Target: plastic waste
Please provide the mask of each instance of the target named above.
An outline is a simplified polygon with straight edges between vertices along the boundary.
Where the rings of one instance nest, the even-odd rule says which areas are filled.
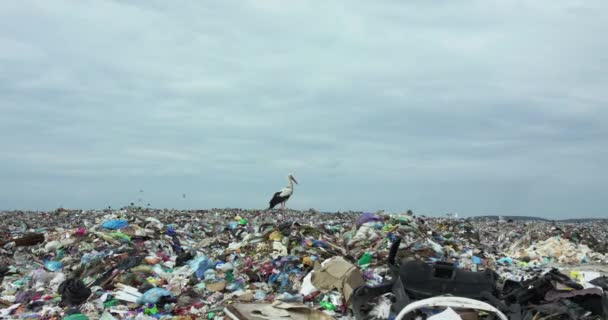
[[[308,247],[323,248],[327,248],[328,246],[327,242],[325,241],[308,238],[309,239],[303,239],[302,242],[302,246]]]
[[[219,263],[216,265],[216,269],[222,271],[226,272],[227,271],[233,270],[234,268],[233,264],[229,262],[225,263]]]
[[[65,320],[89,320],[89,318],[83,314],[77,313],[79,314],[73,314],[68,316],[63,319]]]
[[[371,253],[367,252],[359,259],[358,263],[359,265],[360,266],[365,266],[369,265],[372,261],[372,257]]]
[[[148,315],[155,315],[159,313],[159,311],[156,305],[154,305],[150,308],[146,307],[144,309],[144,313]]]
[[[264,300],[265,300],[267,296],[267,292],[266,292],[262,290],[257,290],[254,295],[254,299],[259,301]]]
[[[121,219],[115,219],[111,220],[108,220],[102,223],[102,227],[108,229],[113,230],[126,228],[129,224],[127,220]]]
[[[46,269],[50,271],[56,271],[61,269],[62,267],[62,263],[58,261],[46,261],[44,264]]]
[[[361,215],[357,222],[358,225],[361,225],[370,222],[375,222],[381,220],[380,217],[372,213],[366,212]]]
[[[213,261],[206,257],[202,257],[197,259],[192,263],[196,265],[195,270],[195,274],[199,279],[204,278],[207,271],[214,268],[215,267],[215,263]]]
[[[207,281],[215,281],[217,278],[217,274],[215,270],[213,269],[207,269],[204,274],[203,277],[204,280]]]
[[[173,294],[169,291],[163,288],[152,288],[145,292],[143,295],[140,299],[140,303],[143,304],[157,304],[161,298],[165,296],[172,297],[173,297]]]
[[[379,213],[364,215],[353,212],[326,214],[310,211],[277,211],[226,209],[201,210],[141,209],[132,207],[91,211],[67,210],[50,213],[30,213],[8,212],[0,227],[0,319],[64,319],[77,310],[90,319],[202,319],[208,317],[227,318],[218,312],[231,303],[279,305],[286,309],[302,303],[316,311],[325,310],[323,314],[354,320],[345,315],[357,300],[367,305],[365,310],[377,318],[387,318],[398,290],[393,288],[391,296],[369,296],[395,277],[387,263],[392,244],[400,242],[396,262],[414,260],[433,267],[423,274],[433,275],[428,281],[416,282],[404,275],[402,285],[412,292],[425,293],[426,285],[444,283],[438,289],[453,290],[464,274],[463,283],[469,283],[488,272],[488,286],[493,282],[490,272],[500,275],[497,290],[522,291],[513,295],[513,301],[523,299],[522,310],[541,310],[547,296],[561,304],[566,303],[573,316],[583,319],[586,312],[593,312],[589,302],[598,297],[598,290],[608,288],[603,267],[608,261],[606,240],[608,224],[599,222],[586,224],[539,222],[511,222],[502,224],[481,218],[472,219],[420,217]],[[522,281],[538,282],[552,266],[563,268],[563,273],[583,287],[579,289],[557,282],[545,282],[529,293],[527,282],[520,287]],[[156,303],[144,303],[143,298],[153,288],[166,290]],[[118,229],[105,228],[102,224],[112,220],[128,221],[127,227]],[[66,277],[84,284],[66,287]],[[364,285],[374,287],[371,291],[357,290]],[[429,318],[434,312],[422,308]],[[534,291],[551,290],[551,295]],[[459,290],[466,295],[472,290]],[[53,271],[58,262],[62,267]]]
[[[116,238],[120,240],[122,242],[127,242],[131,241],[131,237],[130,236],[125,234],[121,232],[114,232],[109,234],[111,235],[111,236]]]
[[[276,296],[275,299],[278,300],[286,302],[303,302],[304,298],[304,296],[300,294],[293,294],[285,292]]]
[[[306,296],[311,294],[317,290],[312,283],[312,278],[313,272],[309,272],[303,279],[301,287],[299,293],[305,296]]]
[[[332,303],[327,301],[321,301],[320,304],[320,306],[324,308],[325,310],[334,311],[336,310],[336,306]]]

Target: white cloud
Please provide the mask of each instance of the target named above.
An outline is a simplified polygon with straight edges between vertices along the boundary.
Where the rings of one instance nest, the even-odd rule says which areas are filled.
[[[293,170],[302,183],[291,204],[296,207],[330,209],[418,208],[426,212],[456,211],[473,214],[499,212],[567,215],[578,209],[600,217],[607,208],[600,194],[606,186],[607,109],[608,62],[603,54],[608,48],[600,32],[608,27],[605,1],[475,1],[434,3],[425,1],[329,2],[255,0],[246,3],[186,1],[178,5],[157,1],[130,3],[115,1],[101,2],[25,1],[0,4],[0,140],[0,207],[50,208],[59,204],[83,207],[117,205],[132,201],[131,191],[145,187],[158,206],[225,206],[262,207],[273,190],[281,187],[286,173]],[[186,201],[173,197],[186,189],[192,196]]]

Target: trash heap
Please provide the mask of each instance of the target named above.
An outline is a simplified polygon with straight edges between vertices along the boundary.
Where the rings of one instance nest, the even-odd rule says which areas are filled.
[[[0,231],[0,319],[386,319],[393,319],[408,302],[445,294],[473,295],[490,303],[513,318],[534,319],[551,316],[555,319],[608,319],[606,299],[608,260],[608,223],[583,224],[543,222],[500,222],[488,219],[457,219],[415,216],[412,212],[396,214],[350,212],[329,214],[313,211],[268,211],[221,209],[187,211],[128,208],[91,211],[59,209],[53,212],[2,212]],[[417,312],[420,319],[455,313],[462,319],[490,319],[487,312],[429,307]],[[482,288],[489,288],[489,296],[480,294]]]

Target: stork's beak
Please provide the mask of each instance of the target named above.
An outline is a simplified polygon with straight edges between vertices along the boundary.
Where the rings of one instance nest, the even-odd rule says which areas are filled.
[[[290,176],[291,180],[297,184],[298,184],[297,180],[292,176],[291,177]]]

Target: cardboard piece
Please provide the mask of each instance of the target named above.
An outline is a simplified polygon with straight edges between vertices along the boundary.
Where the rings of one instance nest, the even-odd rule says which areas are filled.
[[[341,290],[347,304],[355,288],[366,284],[361,272],[357,267],[340,257],[335,257],[327,260],[320,264],[316,261],[314,268],[314,272],[312,275],[312,283],[314,287],[322,291],[328,291],[334,289]]]
[[[250,302],[254,300],[254,296],[253,292],[244,292],[236,297],[236,300],[242,302]]]
[[[206,287],[208,291],[213,292],[217,292],[222,291],[224,290],[226,286],[226,282],[224,281],[218,281],[220,282],[215,282],[207,284]]]
[[[236,320],[320,320],[332,320],[334,318],[323,312],[309,308],[308,306],[302,304],[288,303],[277,301],[271,304],[234,304],[226,307],[224,311],[229,319]]]

